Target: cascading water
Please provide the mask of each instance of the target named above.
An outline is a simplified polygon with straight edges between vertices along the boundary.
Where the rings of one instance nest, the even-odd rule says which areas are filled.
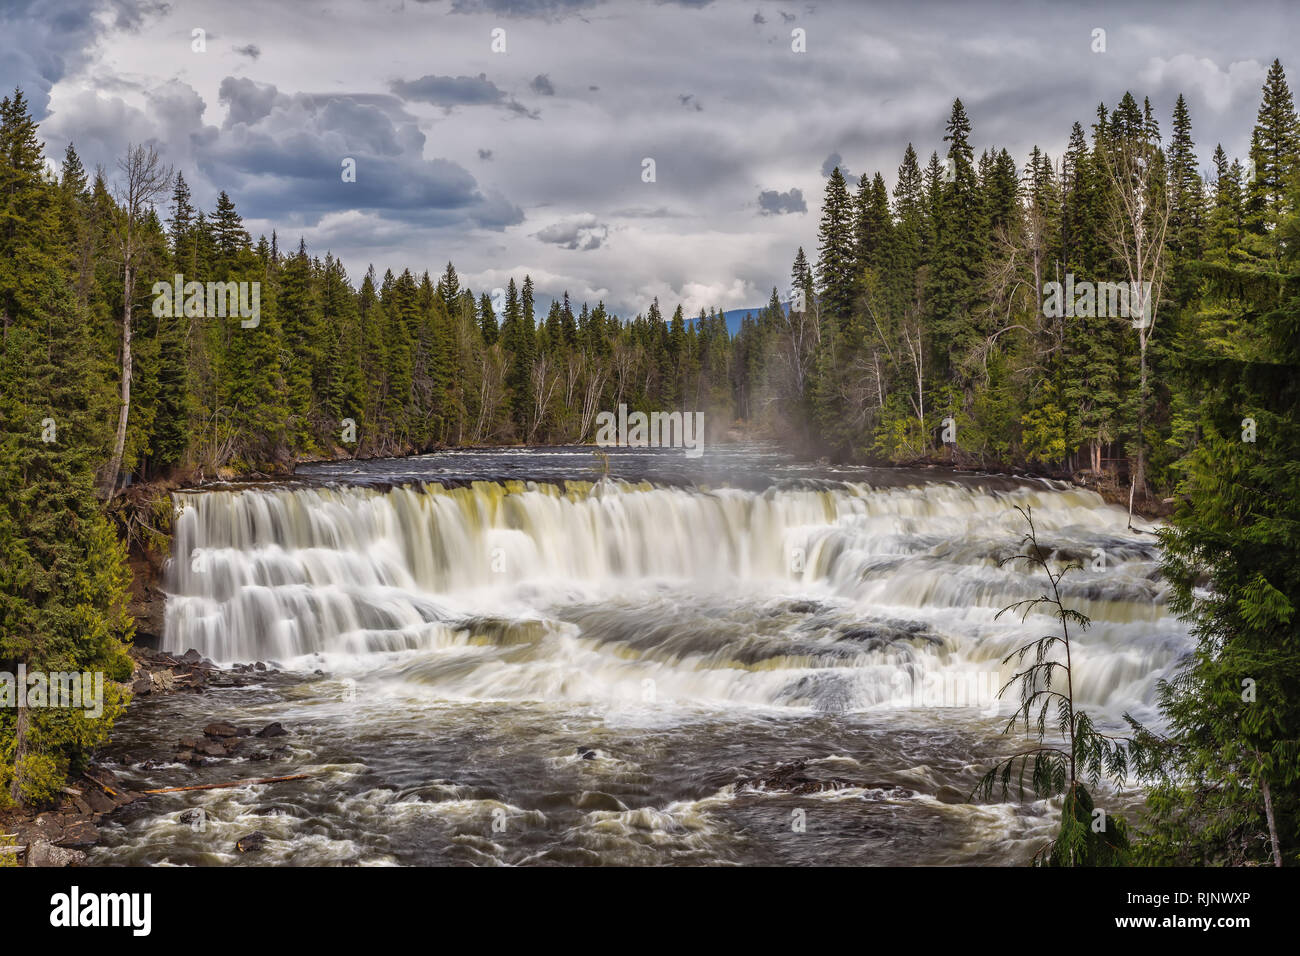
[[[1182,646],[1178,627],[1155,626],[1164,612],[1150,544],[1125,531],[1125,517],[1088,491],[1023,489],[1000,493],[943,484],[876,491],[865,485],[705,491],[609,482],[565,485],[476,482],[468,487],[330,488],[218,491],[180,497],[167,617],[167,647],[180,651],[192,646],[217,660],[292,660],[313,654],[364,655],[367,651],[442,651],[419,668],[429,681],[448,660],[448,691],[510,698],[531,696],[526,672],[575,671],[566,692],[600,698],[653,679],[690,696],[680,672],[715,674],[695,682],[702,697],[762,704],[817,703],[817,670],[834,671],[823,687],[841,707],[881,703],[894,675],[856,673],[896,665],[963,668],[999,661],[1024,629],[992,621],[997,609],[1040,592],[1040,584],[996,562],[1015,550],[1024,523],[1013,505],[1033,509],[1042,543],[1090,568],[1067,579],[1066,600],[1096,622],[1081,640],[1077,680],[1083,701],[1104,705],[1115,694],[1130,708],[1149,703],[1151,685]],[[532,649],[503,668],[494,647],[523,643]],[[491,676],[467,673],[467,650],[476,650]],[[552,684],[536,684],[534,697],[556,691]]]
[[[1050,616],[996,615],[1007,604],[1042,593],[1044,581],[1021,565],[998,565],[1018,548],[1026,523],[1015,507],[1032,508],[1040,545],[1085,568],[1064,578],[1064,601],[1094,621],[1073,643],[1075,697],[1104,724],[1129,713],[1152,719],[1156,685],[1190,648],[1186,630],[1166,610],[1154,535],[1127,530],[1127,516],[1091,492],[1039,483],[942,480],[892,487],[825,474],[773,480],[759,487],[709,489],[636,480],[435,483],[299,485],[179,494],[169,570],[165,648],[179,652],[192,647],[220,662],[265,661],[300,677],[290,690],[247,692],[229,701],[233,717],[282,719],[297,730],[295,765],[324,774],[289,811],[271,859],[287,862],[816,862],[820,853],[861,862],[1016,862],[1052,827],[1045,803],[966,805],[961,800],[982,767],[1007,745],[999,733],[1012,707],[995,696],[1013,670],[1001,662],[1017,646],[1054,628]],[[896,836],[848,850],[828,834],[795,843],[764,843],[754,832],[787,828],[793,796],[735,783],[751,769],[798,758],[857,785],[804,797],[847,826],[897,827]],[[210,809],[236,829],[258,797],[217,794]],[[121,842],[149,862],[159,823],[140,820]],[[325,838],[305,841],[294,820],[327,820]],[[491,822],[505,814],[519,839],[497,837]]]

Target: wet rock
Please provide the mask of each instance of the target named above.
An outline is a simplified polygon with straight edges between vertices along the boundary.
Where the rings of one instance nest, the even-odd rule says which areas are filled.
[[[595,760],[598,755],[598,751],[594,749],[583,746],[576,747],[576,754],[584,760]]]
[[[178,744],[179,749],[184,750],[193,750],[197,748],[201,742],[200,738],[193,736],[184,736],[179,739]]]
[[[140,696],[145,696],[151,694],[153,687],[153,683],[147,676],[133,681],[131,685],[131,691],[133,695]]]
[[[261,831],[254,831],[254,832],[240,839],[235,846],[236,851],[240,853],[244,853],[261,851],[265,846],[267,838]]]
[[[847,628],[841,631],[840,639],[863,644],[868,651],[878,651],[899,644],[923,642],[932,646],[943,646],[943,640],[929,632],[925,624],[919,622],[892,621],[888,622],[875,622]]]
[[[736,780],[736,789],[747,788],[772,791],[785,791],[797,794],[807,794],[838,790],[861,785],[838,777],[817,778],[808,773],[808,762],[803,758],[779,764],[773,768],[760,772],[753,776],[743,776]]]
[[[809,614],[818,612],[821,607],[818,603],[810,601],[795,601],[788,605],[787,610],[792,613],[803,614]]]
[[[285,730],[280,722],[273,722],[256,733],[256,736],[260,738],[268,738],[286,736],[288,732]]]
[[[177,820],[181,824],[192,827],[206,825],[206,813],[201,809],[194,808],[184,811],[178,816]]]
[[[264,663],[259,661],[254,664],[254,669],[259,672],[263,672],[267,671],[267,667]]]
[[[219,722],[211,723],[205,727],[203,732],[205,736],[216,738],[231,738],[239,735],[239,728],[227,722]]]
[[[181,656],[180,661],[190,665],[196,665],[202,662],[202,655],[195,649],[191,648]]]
[[[967,795],[956,789],[950,786],[941,786],[935,795],[936,799],[945,804],[963,804],[967,802]]]
[[[93,846],[97,843],[99,834],[96,826],[87,819],[74,821],[64,828],[60,837],[53,844],[58,847],[75,849]]]
[[[621,812],[627,810],[626,806],[613,795],[599,791],[584,791],[577,800],[576,805],[579,809],[587,811],[606,811]]]
[[[86,854],[80,850],[60,847],[44,841],[38,841],[28,845],[25,860],[25,865],[31,867],[62,867],[82,864],[86,859]]]
[[[94,813],[107,813],[117,808],[118,804],[105,793],[98,790],[90,790],[84,796],[85,801]]]

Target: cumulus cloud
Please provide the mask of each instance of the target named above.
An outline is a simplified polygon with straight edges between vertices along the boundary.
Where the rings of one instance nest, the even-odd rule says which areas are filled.
[[[6,96],[16,87],[21,88],[38,120],[47,114],[50,91],[55,83],[83,67],[92,58],[96,45],[108,26],[125,31],[134,31],[157,5],[129,0],[5,0],[0,6],[0,74]]]
[[[344,209],[382,215],[394,221],[424,228],[470,226],[498,230],[523,221],[523,211],[496,191],[482,188],[467,170],[449,158],[425,158],[426,137],[396,98],[380,94],[282,93],[275,86],[227,76],[221,83],[219,100],[228,110],[221,128],[202,123],[206,105],[193,88],[176,79],[148,91],[145,109],[137,109],[119,98],[86,91],[61,105],[51,129],[76,143],[83,156],[110,169],[129,143],[153,143],[191,178],[195,167],[213,190],[228,189],[246,214],[259,219],[310,225]],[[346,159],[355,162],[356,182],[343,182],[341,172]]]
[[[540,114],[528,109],[487,79],[486,74],[480,73],[477,77],[426,75],[412,81],[398,80],[392,81],[389,85],[392,92],[407,102],[422,102],[441,107],[448,112],[458,106],[499,106],[517,115],[536,119]]]
[[[442,106],[497,104],[504,101],[506,94],[481,72],[477,77],[426,75],[412,81],[396,80],[389,84],[394,93],[405,100],[415,100]]]
[[[1206,105],[1215,112],[1223,112],[1248,95],[1260,89],[1267,74],[1267,65],[1253,59],[1229,63],[1225,69],[1209,58],[1182,53],[1168,59],[1153,57],[1140,75],[1143,82],[1160,90],[1199,94]]]
[[[847,179],[851,179],[851,173],[843,161],[839,152],[832,152],[826,157],[821,166],[821,175],[828,178],[836,167],[840,169],[842,175]]]
[[[597,7],[604,0],[453,0],[451,8],[452,13],[468,14],[489,13],[510,17],[528,17],[555,18]]]
[[[538,231],[535,235],[542,242],[557,245],[566,249],[587,251],[599,248],[608,234],[608,227],[600,223],[595,215],[589,212],[562,219]]]
[[[758,199],[761,215],[777,215],[807,212],[807,206],[800,189],[792,188],[785,192],[770,190],[760,192]]]
[[[1201,167],[1218,141],[1233,156],[1245,156],[1263,77],[1280,37],[1300,33],[1300,7],[1278,4],[1258,17],[1225,18],[1210,0],[1184,0],[1178,16],[1084,0],[1028,18],[960,0],[935,0],[921,19],[906,0],[792,6],[587,0],[462,0],[313,6],[310,31],[293,5],[267,18],[262,0],[223,0],[229,23],[258,23],[255,35],[209,23],[207,53],[192,52],[189,34],[209,0],[0,0],[0,88],[21,84],[34,104],[50,157],[73,139],[89,167],[101,162],[110,175],[127,142],[154,143],[187,177],[198,205],[210,210],[217,189],[227,189],[254,230],[328,243],[357,276],[371,260],[380,268],[433,267],[452,259],[464,276],[533,274],[541,297],[596,288],[619,315],[635,314],[656,294],[666,306],[756,308],[787,278],[794,248],[816,246],[816,210],[826,177],[837,163],[850,179],[880,170],[891,186],[906,143],[913,143],[922,163],[938,149],[953,96],[960,93],[972,121],[975,150],[1004,145],[1021,164],[1034,144],[1059,159],[1074,120],[1090,125],[1098,102],[1114,105],[1125,90],[1150,97],[1167,136],[1175,96],[1186,93]],[[1106,24],[1111,47],[1103,58],[1088,50],[1092,22]],[[809,55],[789,55],[789,29],[809,26]],[[508,32],[508,55],[490,53],[490,29]],[[339,164],[355,159],[357,182],[342,183]],[[640,179],[645,156],[657,159],[656,182]],[[438,37],[436,66],[407,67],[430,61],[429,36]]]

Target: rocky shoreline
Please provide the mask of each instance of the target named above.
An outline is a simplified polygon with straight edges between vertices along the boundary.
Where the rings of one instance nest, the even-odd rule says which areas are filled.
[[[98,843],[101,823],[120,809],[152,795],[150,791],[135,791],[121,783],[111,767],[94,759],[63,789],[62,800],[56,807],[36,813],[11,812],[0,818],[0,862],[36,867],[59,867],[84,865],[88,851]],[[202,694],[209,688],[238,687],[276,671],[261,662],[222,669],[192,649],[179,657],[144,647],[133,647],[130,653],[136,665],[128,686],[134,699],[187,693]],[[145,768],[175,761],[195,768],[238,755],[250,761],[278,761],[286,756],[289,748],[272,742],[291,733],[276,721],[256,730],[216,719],[198,731],[180,736],[173,751],[142,762]],[[240,852],[255,852],[265,840],[254,832],[240,839],[236,848]],[[193,786],[199,789],[258,782],[253,780]]]

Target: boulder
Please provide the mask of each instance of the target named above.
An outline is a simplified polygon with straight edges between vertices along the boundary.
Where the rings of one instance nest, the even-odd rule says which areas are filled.
[[[254,832],[240,839],[235,846],[236,851],[240,853],[244,853],[260,851],[264,848],[267,838],[261,831],[255,831]]]
[[[205,727],[203,732],[206,736],[214,738],[230,738],[239,736],[239,729],[228,722],[219,721],[210,724]]]
[[[116,809],[118,805],[114,800],[105,793],[97,789],[91,789],[86,791],[84,797],[85,801],[94,813],[109,813]]]
[[[76,820],[65,827],[61,836],[53,844],[58,847],[75,849],[93,846],[97,843],[99,834],[96,826],[87,819]]]
[[[31,867],[60,867],[82,864],[86,859],[86,854],[76,849],[59,847],[44,841],[37,841],[28,846],[24,865]]]
[[[284,736],[288,733],[283,727],[280,722],[273,722],[257,732],[256,736],[260,738],[268,738]]]

